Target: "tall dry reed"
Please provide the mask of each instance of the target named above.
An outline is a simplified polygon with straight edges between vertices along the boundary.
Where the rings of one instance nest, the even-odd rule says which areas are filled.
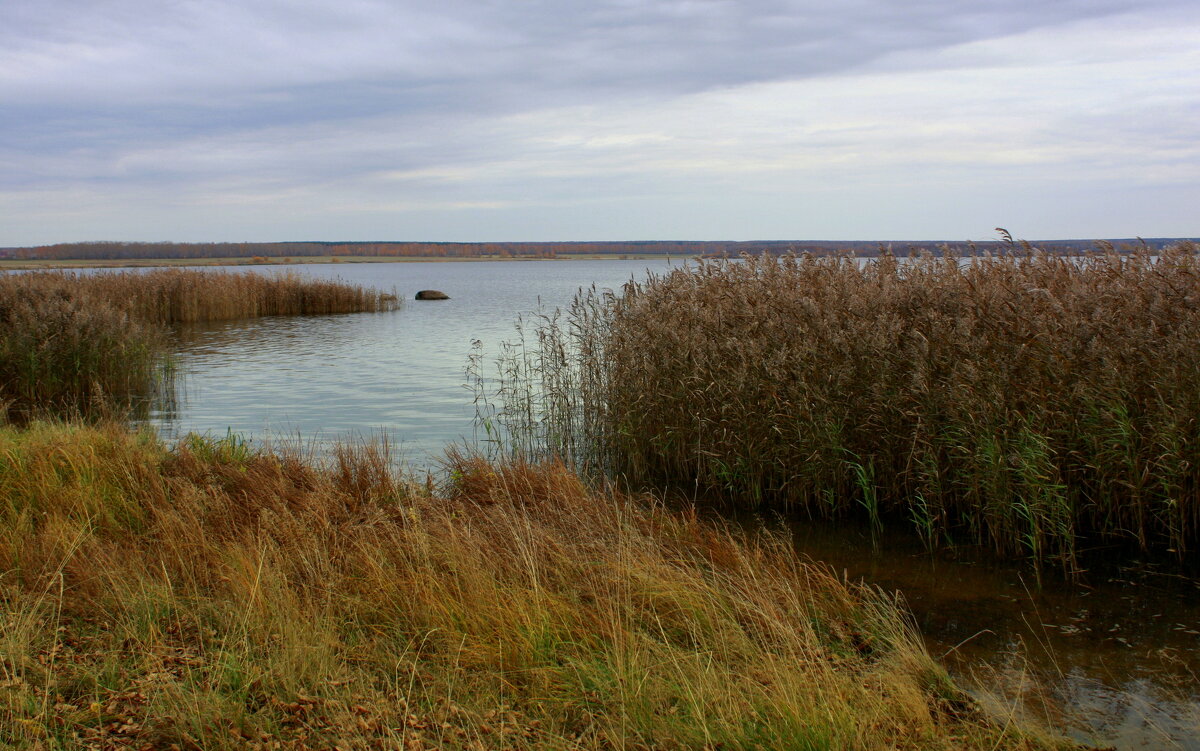
[[[971,705],[923,650],[898,605],[876,591],[848,584],[798,559],[783,539],[745,537],[642,499],[593,493],[560,464],[491,464],[471,457],[451,457],[449,485],[433,494],[389,474],[379,446],[345,451],[326,469],[287,453],[256,453],[235,439],[189,439],[173,449],[123,430],[37,425],[23,432],[0,428],[0,735],[19,748],[339,748],[348,749],[1033,748],[1049,747],[1017,726],[992,722]]]
[[[167,374],[165,331],[159,326],[132,318],[127,312],[95,300],[69,294],[65,290],[33,285],[7,283],[10,278],[0,278],[0,423],[7,416],[21,420],[36,412],[63,414],[103,412],[110,407],[117,410],[157,390]]]
[[[249,318],[276,315],[311,315],[394,310],[400,304],[395,294],[341,281],[309,279],[295,273],[268,274],[199,270],[165,269],[142,272],[111,272],[84,274],[59,271],[7,275],[0,277],[0,295],[9,298],[35,293],[64,296],[90,304],[108,305],[144,323],[167,324]]]
[[[546,317],[510,352],[488,408],[520,454],[558,454],[639,486],[670,487],[741,503],[780,502],[826,517],[862,516],[872,524],[909,523],[930,543],[980,542],[1002,553],[1075,565],[1081,546],[1116,543],[1181,554],[1194,549],[1200,533],[1200,250],[1185,244],[1156,257],[1102,252],[1075,259],[1027,250],[996,257],[881,258],[865,264],[853,258],[763,257],[704,263],[626,286],[622,296],[583,293],[568,312]]]
[[[167,374],[165,326],[178,323],[278,315],[302,315],[394,310],[400,303],[395,295],[338,281],[308,280],[294,274],[275,275],[179,270],[163,270],[144,273],[89,273],[47,272],[0,275],[0,418],[5,408],[18,416],[44,411],[89,414],[110,409],[124,410],[161,387]]]

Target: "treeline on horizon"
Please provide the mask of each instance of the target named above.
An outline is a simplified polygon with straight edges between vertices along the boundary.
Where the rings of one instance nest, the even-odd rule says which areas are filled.
[[[862,256],[877,256],[883,250],[899,255],[927,251],[937,254],[946,251],[962,255],[989,252],[1002,252],[1009,247],[1000,241],[973,242],[788,241],[642,241],[454,243],[446,242],[306,242],[238,243],[118,242],[101,241],[0,249],[0,258],[27,260],[210,259],[222,258],[387,257],[483,258],[488,257],[554,258],[575,255],[629,255],[640,254],[730,256],[763,254],[810,253],[816,255],[851,253]],[[1056,240],[1032,243],[1045,252],[1079,253],[1095,249],[1097,240]],[[1103,240],[1119,251],[1132,251],[1143,247],[1156,251],[1178,242],[1177,238]]]

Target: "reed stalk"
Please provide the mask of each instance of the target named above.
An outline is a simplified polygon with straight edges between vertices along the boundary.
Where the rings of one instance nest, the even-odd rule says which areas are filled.
[[[516,435],[524,456],[561,456],[574,466],[643,487],[682,489],[699,498],[750,505],[771,502],[830,518],[862,516],[874,524],[913,524],[925,540],[986,545],[1000,554],[1077,567],[1081,549],[1114,543],[1183,556],[1196,549],[1200,528],[1200,249],[1188,243],[1155,255],[1105,251],[1072,258],[1014,246],[1008,254],[967,259],[954,256],[874,259],[763,256],[705,262],[627,285],[619,296],[586,290],[561,315],[548,315],[503,366],[492,420]]]

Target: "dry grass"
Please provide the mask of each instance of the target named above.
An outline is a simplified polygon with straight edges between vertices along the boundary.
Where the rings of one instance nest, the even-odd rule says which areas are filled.
[[[103,273],[41,272],[0,276],[0,297],[9,298],[34,293],[68,298],[111,307],[145,323],[168,324],[248,318],[276,315],[310,315],[394,310],[399,304],[395,295],[340,281],[307,279],[295,273],[267,274],[166,269],[137,273]]]
[[[517,345],[506,360],[494,417],[518,454],[560,455],[638,486],[669,487],[745,503],[780,501],[826,517],[862,516],[873,524],[910,523],[931,544],[969,542],[1074,568],[1082,545],[1114,542],[1183,555],[1197,546],[1200,525],[1200,253],[1192,244],[1152,257],[1108,252],[1072,259],[1027,250],[996,258],[880,258],[864,265],[851,258],[761,258],[706,263],[626,286],[623,297],[583,294],[569,312],[542,320],[534,339]]]
[[[131,318],[126,312],[94,300],[33,284],[13,283],[14,277],[0,277],[0,424],[7,418],[21,420],[36,412],[64,413],[83,412],[93,413],[130,406],[145,395],[152,394],[167,375],[165,358],[167,341],[163,328]]]
[[[451,456],[448,486],[433,495],[392,476],[379,446],[346,450],[325,470],[287,454],[255,453],[236,440],[189,439],[173,449],[123,429],[36,425],[26,430],[0,429],[0,734],[13,748],[283,748],[744,749],[1042,748],[1048,743],[980,715],[927,656],[897,605],[875,591],[846,584],[795,557],[784,540],[744,537],[646,500],[590,492],[562,465],[490,464],[478,459]]]
[[[119,411],[152,392],[164,378],[165,326],[177,323],[277,315],[305,315],[390,310],[400,305],[395,295],[340,282],[303,279],[299,276],[165,270],[142,273],[111,273],[83,275],[61,272],[0,275],[0,419],[7,404],[19,416],[42,411],[92,414],[110,409]]]

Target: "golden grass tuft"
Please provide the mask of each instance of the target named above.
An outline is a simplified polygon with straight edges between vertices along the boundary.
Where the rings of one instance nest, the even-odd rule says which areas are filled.
[[[900,607],[877,591],[845,583],[796,557],[785,540],[739,534],[648,499],[590,492],[559,463],[494,464],[451,454],[447,488],[433,495],[397,477],[382,478],[370,450],[347,450],[323,468],[294,455],[254,451],[235,439],[191,438],[172,448],[119,428],[36,424],[25,431],[0,428],[0,733],[15,748],[578,748],[931,748],[1044,748],[1049,742],[991,721],[970,705],[924,651]]]

